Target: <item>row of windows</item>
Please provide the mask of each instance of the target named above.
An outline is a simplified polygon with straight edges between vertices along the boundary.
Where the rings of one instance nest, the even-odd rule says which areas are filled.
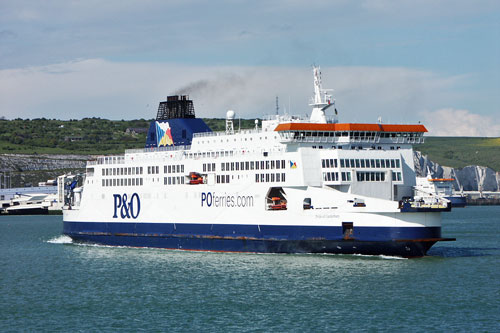
[[[358,181],[360,182],[365,181],[385,181],[385,172],[356,172],[357,180]]]
[[[285,182],[285,173],[275,173],[277,174],[272,173],[270,174],[256,174],[255,177],[255,181],[256,183],[263,182]]]
[[[329,131],[325,132],[317,131],[296,131],[292,133],[294,134],[294,138],[309,137],[345,137],[349,136],[352,137],[369,138],[373,138],[377,137],[379,132],[365,132],[363,131],[357,132],[349,131],[351,132],[343,131],[345,132],[335,131]],[[423,133],[394,132],[392,133],[380,133],[380,137],[421,137]]]
[[[350,136],[363,137],[375,138],[377,136],[377,132],[350,132],[344,131],[346,132],[332,131],[325,132],[315,131],[303,131],[301,132],[297,131],[292,133],[294,133],[294,138],[311,137],[346,137]]]
[[[138,175],[143,173],[143,167],[121,167],[119,168],[103,168],[102,170],[102,174],[103,176],[128,175],[134,175],[138,174]]]
[[[190,153],[187,156],[190,158],[208,158],[213,157],[211,158],[220,157],[225,157],[232,156],[236,153],[233,151],[220,151],[212,152],[214,151],[210,152],[206,152]],[[203,141],[200,143],[204,143]],[[207,143],[209,143],[208,140]],[[244,150],[243,153],[245,152]],[[263,155],[266,156],[268,155]]]
[[[393,137],[391,138],[398,137],[417,137],[415,138],[422,137],[423,135],[423,133],[416,133],[397,132],[393,133],[382,133],[381,132],[380,137],[385,138]]]
[[[324,146],[320,145],[318,146],[314,145],[313,144],[312,149],[324,149]],[[340,150],[344,148],[341,146],[331,146],[332,149],[340,149]]]
[[[224,171],[253,170],[276,169],[285,169],[286,163],[285,165],[285,160],[268,160],[264,161],[260,161],[230,162],[221,163],[221,170]]]
[[[235,162],[229,162],[221,163],[221,170],[224,171],[254,170],[265,169],[285,169],[285,160],[272,160],[270,161],[257,161]],[[142,174],[142,167],[135,168],[115,168],[103,169],[103,175],[118,175],[136,174]],[[164,165],[164,173],[184,173],[184,165]],[[216,172],[216,163],[203,163],[203,172]],[[147,174],[159,174],[159,166],[147,166]]]
[[[102,185],[103,187],[116,186],[142,186],[143,184],[143,178],[120,178],[118,179],[103,179],[102,181]]]
[[[203,172],[215,172],[216,170],[216,164],[214,163],[204,163],[203,166]],[[223,168],[222,171],[224,171]]]
[[[339,179],[339,173],[337,172],[323,172],[323,180],[326,181],[338,181]]]
[[[164,173],[183,173],[184,171],[184,165],[165,165],[164,168]]]
[[[400,168],[400,159],[340,159],[340,166],[350,168],[348,167],[365,168]],[[322,159],[322,168],[337,168],[338,164],[337,159]]]
[[[230,183],[230,175],[217,175],[216,180],[217,183]]]
[[[400,159],[340,159],[340,167],[353,168],[400,168]]]
[[[207,144],[214,143],[218,143],[229,142],[232,140],[230,140],[231,138],[226,138],[225,141],[222,137],[221,139],[217,139],[204,141],[205,140],[201,141],[201,144],[209,143]],[[253,138],[255,137],[250,136],[248,137],[240,137],[239,139],[234,137],[231,139],[233,139],[234,142],[241,141],[253,141]],[[261,140],[267,140],[268,138],[268,136],[259,136],[258,139]],[[271,140],[272,138],[276,139],[278,138],[277,135],[270,135]],[[248,132],[243,134],[248,134],[251,132],[245,131]],[[255,139],[257,140],[257,136]],[[220,153],[225,153],[223,152],[222,152]]]
[[[342,181],[351,181],[351,172],[341,172],[341,177]]]
[[[183,176],[179,176],[175,177],[164,177],[164,185],[175,185],[184,184],[185,182],[185,180]]]
[[[109,157],[101,157],[97,159],[98,164],[119,164],[124,163],[124,156],[111,156]]]
[[[150,174],[159,174],[159,166],[148,166],[147,173]]]
[[[218,152],[208,152],[190,153],[188,154],[189,158],[199,158],[204,157],[202,158],[211,157],[216,157],[233,156],[233,151],[224,151]]]
[[[346,145],[346,149],[349,149],[349,147],[352,149],[350,150],[364,150],[362,149],[371,150],[382,150],[382,146],[378,146],[372,145],[371,147],[367,147],[351,145],[352,146],[347,146]],[[325,146],[319,145],[320,146],[313,145],[312,148],[315,149],[323,149],[324,147]],[[343,145],[342,147],[341,145],[337,146],[334,145],[330,147],[333,149],[343,149]],[[394,150],[397,149],[397,150],[401,149],[401,146],[393,147],[395,146],[390,146],[390,150]]]
[[[338,166],[338,164],[337,159],[322,159],[322,167],[325,168],[337,168]]]
[[[356,172],[357,181],[385,181],[385,172]],[[339,172],[323,172],[323,181],[339,181]],[[342,172],[341,177],[342,181],[351,181],[351,172]],[[401,181],[402,179],[401,172],[392,172],[392,181]]]
[[[223,143],[224,141],[224,139],[220,139],[220,140],[215,139],[213,140],[201,141],[201,144],[208,143]],[[239,141],[253,141],[253,137],[242,137],[244,138],[240,138],[239,140],[236,138],[233,139],[234,142]],[[259,136],[259,139],[262,140],[267,140],[268,138],[267,136],[263,137],[264,136]],[[225,139],[225,142],[229,142],[231,140],[229,139]],[[274,136],[275,140],[277,137],[278,136]],[[221,152],[222,155],[225,152]],[[257,141],[257,138],[256,139]]]

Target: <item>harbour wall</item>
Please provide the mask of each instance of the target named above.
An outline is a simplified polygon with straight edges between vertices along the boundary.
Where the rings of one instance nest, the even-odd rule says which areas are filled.
[[[41,154],[30,155],[26,154],[0,154],[0,188],[13,187],[26,187],[37,186],[39,182],[44,182],[50,179],[57,179],[58,176],[70,172],[75,173],[85,171],[86,161],[92,157],[88,155],[63,155]]]

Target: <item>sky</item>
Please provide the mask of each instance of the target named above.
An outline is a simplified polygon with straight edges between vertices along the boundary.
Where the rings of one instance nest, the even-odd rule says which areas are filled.
[[[150,119],[155,117],[159,102],[172,94],[188,94],[193,99],[197,117],[223,118],[229,109],[235,110],[237,118],[249,119],[275,113],[276,95],[281,113],[304,116],[310,113],[310,101],[313,91],[312,65],[321,65],[323,88],[331,88],[341,122],[374,123],[381,117],[383,123],[423,123],[433,136],[500,136],[500,1],[398,0],[263,1],[131,0],[88,0],[82,1],[0,0],[0,117],[29,119],[42,118],[69,120],[96,117],[115,120]]]

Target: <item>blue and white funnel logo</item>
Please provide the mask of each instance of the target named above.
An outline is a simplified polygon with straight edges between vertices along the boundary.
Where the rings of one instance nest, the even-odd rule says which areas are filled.
[[[139,197],[137,193],[133,193],[129,201],[127,194],[119,195],[121,194],[113,194],[114,200],[114,213],[113,218],[118,218],[118,212],[122,219],[129,218],[135,219],[139,216],[140,210],[140,201]]]

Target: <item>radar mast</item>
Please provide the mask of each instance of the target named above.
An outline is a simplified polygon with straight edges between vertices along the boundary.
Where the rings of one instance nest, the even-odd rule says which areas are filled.
[[[317,123],[327,123],[325,112],[328,108],[335,105],[335,101],[331,98],[333,97],[327,92],[332,91],[332,89],[322,89],[321,72],[319,66],[313,66],[314,88],[314,95],[310,104],[313,108],[310,118],[310,122]],[[333,120],[335,124],[337,121],[336,113]]]

